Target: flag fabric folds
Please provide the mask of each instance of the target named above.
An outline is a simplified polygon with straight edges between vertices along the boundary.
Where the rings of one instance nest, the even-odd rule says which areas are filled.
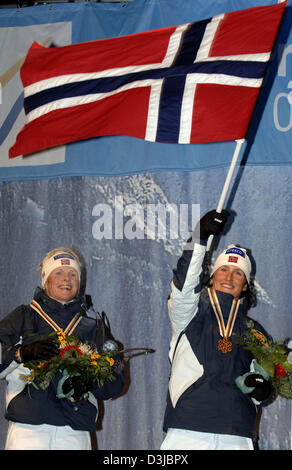
[[[274,5],[257,7],[219,15],[197,22],[114,38],[88,42],[61,47],[45,47],[33,42],[20,72],[24,90],[24,104],[26,123],[9,152],[9,158],[76,141],[107,135],[125,135],[150,141],[183,144],[227,141],[244,138],[264,76],[286,2]]]

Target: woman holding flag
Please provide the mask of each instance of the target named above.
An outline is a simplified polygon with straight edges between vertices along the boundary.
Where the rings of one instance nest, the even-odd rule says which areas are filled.
[[[237,450],[253,450],[254,435],[257,407],[268,404],[272,394],[272,388],[267,374],[253,359],[250,353],[239,344],[238,340],[247,329],[248,320],[246,314],[250,304],[251,293],[250,289],[251,263],[245,249],[231,245],[219,255],[215,262],[208,282],[202,287],[202,267],[206,251],[206,242],[210,235],[221,234],[228,215],[226,211],[219,213],[214,210],[209,212],[202,218],[195,231],[192,245],[187,247],[179,261],[173,277],[171,293],[168,303],[169,313],[172,326],[172,336],[169,355],[171,363],[171,371],[164,423],[164,429],[167,433],[161,447],[164,450],[176,449]],[[263,329],[257,324],[257,330]]]

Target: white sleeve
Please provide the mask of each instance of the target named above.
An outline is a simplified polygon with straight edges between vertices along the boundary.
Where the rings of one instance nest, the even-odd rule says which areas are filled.
[[[200,289],[196,290],[196,289],[200,284],[200,278],[202,271],[202,266],[206,250],[206,246],[195,243],[193,251],[188,268],[187,269],[185,278],[181,291],[176,287],[172,280],[171,287],[171,293],[168,302],[168,308],[172,329],[172,333],[174,337],[178,337],[179,333],[184,330],[196,313],[198,306],[200,294]]]

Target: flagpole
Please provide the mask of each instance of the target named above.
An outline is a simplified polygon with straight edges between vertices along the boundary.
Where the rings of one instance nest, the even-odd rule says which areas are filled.
[[[230,186],[236,165],[240,152],[242,146],[245,141],[245,139],[239,139],[241,140],[236,140],[236,146],[233,155],[231,163],[228,171],[222,191],[220,196],[216,210],[219,213],[221,213],[223,208],[226,197]],[[208,239],[207,246],[207,251],[209,251],[213,240],[214,235],[210,235]]]

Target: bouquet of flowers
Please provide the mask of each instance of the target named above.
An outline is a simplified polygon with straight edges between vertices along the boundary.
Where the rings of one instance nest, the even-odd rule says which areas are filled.
[[[254,328],[254,323],[250,321],[246,332],[240,341],[241,345],[246,349],[249,350],[258,363],[268,374],[271,380],[276,393],[288,399],[292,399],[292,364],[289,362],[288,357],[289,351],[281,340],[274,342],[268,339],[260,332]]]
[[[115,380],[114,367],[116,361],[114,356],[121,351],[116,350],[99,352],[93,347],[86,343],[80,342],[78,337],[65,334],[62,330],[51,334],[57,334],[57,340],[59,343],[59,354],[47,360],[39,361],[31,361],[23,366],[30,368],[30,374],[21,376],[27,385],[31,385],[38,389],[45,390],[58,372],[62,373],[64,377],[79,375],[83,383],[95,382],[101,387],[105,380]]]

